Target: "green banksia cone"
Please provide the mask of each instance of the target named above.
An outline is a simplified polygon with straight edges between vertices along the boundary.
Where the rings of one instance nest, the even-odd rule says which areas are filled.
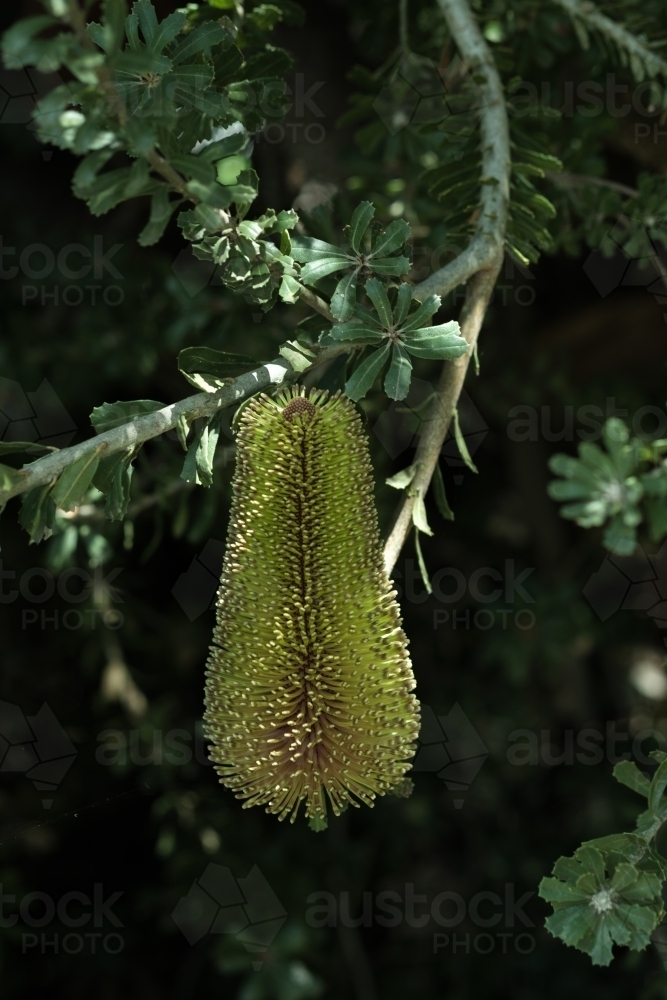
[[[219,779],[249,806],[264,805],[267,811],[294,820],[302,802],[314,828],[324,825],[328,800],[337,815],[350,803],[372,805],[375,798],[399,786],[414,754],[419,725],[419,706],[395,593],[385,571],[373,497],[373,477],[366,439],[355,406],[342,395],[294,389],[281,393],[275,401],[264,395],[252,399],[240,417],[229,531],[217,607],[217,622],[207,667],[205,726]]]

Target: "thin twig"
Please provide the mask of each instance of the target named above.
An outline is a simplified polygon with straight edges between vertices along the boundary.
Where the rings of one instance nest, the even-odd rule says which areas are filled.
[[[481,326],[502,264],[509,198],[510,155],[509,132],[505,99],[499,75],[492,57],[466,0],[438,0],[462,57],[482,77],[483,105],[481,120],[482,169],[481,211],[476,233],[469,247],[452,262],[417,286],[416,295],[421,299],[435,292],[444,294],[465,281],[470,281],[461,317],[461,332],[471,347],[467,354],[444,365],[431,413],[415,455],[416,475],[400,501],[393,526],[385,546],[385,566],[391,571],[410,530],[416,500],[426,495],[459,398]]]
[[[327,303],[319,296],[314,292],[303,285],[300,285],[299,296],[305,303],[329,320],[332,324],[336,322]]]
[[[505,98],[500,78],[491,53],[470,10],[467,0],[437,0],[461,55],[470,68],[481,77],[482,106],[480,126],[481,130],[482,163],[480,213],[475,234],[470,244],[458,257],[416,286],[415,295],[422,300],[433,293],[444,296],[482,270],[493,268],[503,253],[509,201],[510,149],[509,130]]]

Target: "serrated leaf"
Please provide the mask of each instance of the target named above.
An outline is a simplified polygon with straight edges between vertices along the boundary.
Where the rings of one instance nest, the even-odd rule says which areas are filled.
[[[458,323],[452,322],[438,326],[427,327],[402,336],[404,346],[409,353],[416,357],[437,360],[453,360],[469,352],[469,346],[466,340],[460,336]]]
[[[173,64],[177,65],[204,51],[222,43],[230,44],[232,40],[230,33],[217,21],[211,20],[205,22],[187,35],[170,54]]]
[[[633,761],[624,760],[615,765],[613,771],[613,775],[615,779],[646,798],[648,798],[651,782],[639,769]]]
[[[133,401],[119,401],[113,404],[105,403],[93,410],[90,417],[91,422],[97,434],[101,434],[116,427],[120,426],[145,415],[164,408],[165,404],[151,400],[135,400]]]
[[[223,413],[219,412],[209,419],[198,432],[188,450],[181,475],[184,480],[192,484],[210,487],[213,482],[213,463],[216,449],[221,430]]]
[[[30,544],[37,544],[51,535],[55,520],[56,509],[50,494],[53,487],[52,482],[43,487],[38,487],[26,492],[23,497],[18,519],[20,524],[28,533],[30,537]]]
[[[410,235],[411,229],[408,223],[400,219],[391,223],[384,231],[379,234],[374,243],[369,258],[381,258],[389,255],[402,246]]]
[[[58,479],[51,492],[51,497],[56,506],[65,511],[73,510],[80,503],[91,484],[99,463],[100,457],[99,452],[91,452],[84,455],[65,469]]]
[[[171,202],[169,198],[169,192],[166,187],[162,187],[151,196],[151,204],[149,220],[144,228],[138,236],[138,243],[142,246],[151,246],[158,242],[164,233],[174,211],[178,205],[178,202]]]
[[[369,201],[363,201],[354,211],[350,224],[349,236],[351,248],[356,252],[359,251],[363,237],[371,221],[375,214],[375,208]]]

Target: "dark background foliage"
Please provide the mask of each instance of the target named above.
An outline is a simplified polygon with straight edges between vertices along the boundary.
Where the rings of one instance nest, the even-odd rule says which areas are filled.
[[[633,735],[648,728],[667,732],[664,701],[644,697],[630,681],[638,663],[664,659],[663,633],[639,612],[619,611],[602,624],[582,591],[605,557],[599,537],[564,522],[546,492],[549,454],[575,448],[577,423],[558,441],[572,407],[614,405],[629,412],[665,403],[664,307],[644,282],[601,297],[586,272],[587,248],[574,258],[559,251],[525,272],[508,263],[481,336],[481,377],[469,376],[463,420],[480,474],[467,470],[447,446],[442,472],[456,521],[444,523],[429,509],[436,536],[423,542],[429,572],[452,567],[468,580],[477,568],[529,573],[517,597],[484,603],[466,594],[451,604],[424,593],[411,540],[396,567],[420,700],[443,716],[458,702],[489,754],[467,792],[452,792],[435,773],[417,773],[411,798],[382,798],[373,809],[351,810],[318,835],[298,821],[292,826],[241,805],[219,785],[203,754],[166,754],[165,733],[192,740],[202,712],[203,669],[215,613],[204,609],[191,621],[171,591],[210,539],[224,540],[232,465],[220,466],[212,490],[172,490],[123,525],[80,521],[78,539],[29,547],[11,502],[0,525],[2,581],[0,697],[32,716],[46,701],[76,748],[76,758],[44,810],[41,794],[23,773],[1,773],[0,879],[4,895],[87,893],[122,894],[113,911],[123,947],[116,955],[87,941],[80,954],[68,954],[62,943],[68,928],[54,919],[27,945],[21,922],[0,929],[0,979],[4,997],[191,998],[212,994],[243,998],[372,997],[606,998],[666,996],[667,984],[659,950],[621,953],[607,970],[547,935],[537,885],[556,859],[591,838],[633,826],[635,797],[612,780],[609,754],[593,766],[576,761],[576,735],[587,728]],[[145,398],[173,402],[188,393],[174,360],[184,346],[203,344],[268,360],[302,313],[281,305],[265,316],[192,270],[175,224],[154,249],[135,245],[145,206],[132,202],[96,220],[70,193],[72,157],[39,146],[24,119],[12,125],[6,114],[0,129],[2,242],[18,254],[2,261],[0,373],[32,393],[47,379],[76,427],[74,441],[90,435],[89,413],[106,400]],[[321,81],[310,108],[280,143],[259,142],[255,155],[262,206],[311,208],[333,191],[336,224],[346,221],[361,192],[389,204],[400,195],[401,158],[363,156],[349,126],[335,128],[352,86],[345,75],[359,61],[373,69],[393,50],[397,29],[395,4],[307,2],[306,25],[280,31],[308,88]],[[242,877],[257,864],[286,911],[287,920],[260,963],[233,935],[209,935],[191,947],[171,919],[172,910],[211,861]],[[452,929],[427,924],[313,927],[311,893],[349,894],[351,915],[361,917],[364,894],[394,889],[404,898],[409,885],[430,900],[449,890],[468,902],[479,892],[530,894],[521,918],[484,928],[467,916]],[[41,243],[57,253],[70,242],[90,247],[118,248],[94,304],[84,286],[83,305],[62,304],[64,288],[88,283],[57,273],[39,279],[6,271],[26,247]],[[640,169],[665,170],[664,142],[634,143],[627,117],[612,120],[593,152],[615,180],[633,186]],[[94,575],[97,564],[104,576],[117,569],[112,593],[97,590],[75,604],[55,594],[42,602],[11,593],[35,566],[58,574],[75,565]],[[559,85],[589,72],[566,35],[560,46],[538,25],[545,54],[517,70]],[[136,479],[143,496],[163,491],[179,475],[180,445],[172,434],[145,447]],[[377,434],[383,414],[402,427],[407,417],[372,395],[364,404],[379,483],[409,463],[411,447],[388,454]],[[565,763],[513,764],[509,752],[516,729],[538,734]],[[138,714],[110,691],[117,662],[126,664],[148,707]],[[532,406],[539,418],[533,440],[514,441],[512,407]],[[121,731],[130,743],[125,764],[102,752],[107,730]],[[397,493],[380,484],[377,497],[383,526],[389,521]],[[27,79],[14,72],[2,76],[15,108]],[[2,7],[2,27],[34,8],[24,1]],[[586,123],[575,116],[563,124],[564,147],[578,129],[587,143]],[[438,364],[424,361],[414,374],[425,383],[437,377]],[[308,143],[303,125],[321,122],[326,138]],[[122,628],[104,627],[103,609],[121,611]],[[196,600],[207,602],[208,587],[189,576]],[[423,3],[414,16],[425,38],[430,30]],[[566,753],[574,732],[575,757]]]

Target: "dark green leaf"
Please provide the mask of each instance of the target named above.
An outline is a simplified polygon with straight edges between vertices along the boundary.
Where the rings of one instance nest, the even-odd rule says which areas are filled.
[[[338,283],[331,299],[330,306],[331,312],[334,317],[342,321],[346,321],[353,315],[356,302],[357,280],[359,272],[355,269],[341,279]]]
[[[80,504],[91,484],[99,463],[100,457],[98,453],[90,451],[66,468],[57,481],[51,493],[51,497],[56,506],[66,511],[72,510]]]
[[[387,294],[383,285],[377,278],[371,278],[366,282],[365,289],[375,308],[383,327],[388,330],[392,328],[393,322],[393,312]]]
[[[355,253],[359,251],[363,237],[375,213],[375,208],[370,202],[364,201],[356,208],[353,214],[350,225],[349,236],[351,246]]]
[[[21,453],[36,454],[58,450],[53,447],[41,444],[37,442],[13,441],[0,441],[0,455],[6,454]]]
[[[448,360],[457,358],[468,352],[469,346],[466,340],[458,334],[459,326],[455,320],[441,326],[427,327],[406,335],[403,341],[406,350],[414,356],[427,359]]]
[[[404,244],[411,233],[411,229],[408,223],[400,219],[391,223],[384,232],[380,233],[374,242],[370,256],[372,258],[381,258],[387,256],[392,253]]]
[[[359,365],[345,384],[345,394],[355,402],[364,397],[372,386],[388,357],[391,344],[387,344],[375,351]]]
[[[178,368],[182,373],[211,375],[221,379],[226,378],[232,379],[246,372],[257,368],[259,363],[250,357],[221,351],[206,347],[190,347],[180,351],[178,358]]]
[[[105,403],[93,410],[90,417],[91,423],[98,435],[114,428],[130,422],[140,417],[164,408],[165,404],[151,400],[136,400],[134,401],[121,401],[111,404]]]
[[[384,388],[388,397],[397,400],[402,400],[407,396],[410,386],[412,367],[409,357],[398,343],[394,343],[392,353],[392,360],[384,380]]]
[[[50,494],[54,484],[49,483],[45,486],[32,489],[24,494],[18,519],[20,524],[28,533],[30,537],[30,544],[38,543],[51,535],[55,520],[56,509]]]
[[[138,236],[139,246],[151,246],[158,242],[165,230],[174,211],[178,207],[178,202],[169,200],[169,190],[165,187],[161,187],[156,193],[152,195],[149,221]]]
[[[229,45],[232,40],[231,34],[216,21],[205,21],[178,44],[171,54],[171,59],[175,66],[191,58],[198,53],[224,42]]]

